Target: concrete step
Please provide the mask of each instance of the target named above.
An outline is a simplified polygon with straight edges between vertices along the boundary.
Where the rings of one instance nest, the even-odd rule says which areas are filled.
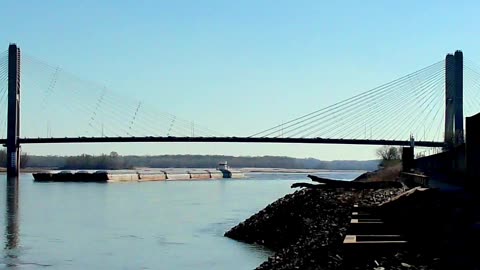
[[[384,254],[391,254],[395,252],[404,248],[408,242],[401,235],[391,234],[350,234],[345,236],[343,243],[344,248],[345,260],[346,264],[351,263],[358,260],[365,260],[372,256],[376,256]]]
[[[364,218],[360,219],[351,218],[349,226],[348,233],[354,235],[391,235],[396,233],[396,230],[392,228],[389,225],[384,223],[381,219],[376,219],[372,218],[368,219]]]
[[[389,244],[406,244],[407,242],[404,237],[400,235],[396,235],[394,234],[390,235],[376,234],[371,234],[369,235],[347,235],[345,236],[343,244],[350,245],[372,245],[376,244],[380,245]]]
[[[352,212],[351,214],[351,218],[354,219],[378,219],[378,216],[374,214],[368,213],[370,212]]]
[[[374,212],[374,208],[373,207],[363,206],[356,204],[354,204],[353,207],[352,211],[355,212],[359,212],[370,213]]]

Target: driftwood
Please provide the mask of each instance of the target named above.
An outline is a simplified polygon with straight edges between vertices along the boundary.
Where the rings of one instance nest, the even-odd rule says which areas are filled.
[[[320,177],[313,175],[307,175],[311,180],[318,183],[325,184],[326,188],[334,188],[357,189],[374,189],[397,188],[401,188],[403,187],[402,183],[393,181],[366,182],[358,182],[350,181],[334,180]]]

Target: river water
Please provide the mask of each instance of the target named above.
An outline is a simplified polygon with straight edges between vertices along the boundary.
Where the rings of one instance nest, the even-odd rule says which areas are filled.
[[[302,181],[309,182],[305,174],[261,174],[247,174],[248,179],[236,180],[182,181],[169,181],[134,183],[34,183],[31,174],[21,174],[18,186],[7,187],[6,175],[0,175],[3,185],[0,189],[0,225],[3,232],[0,236],[0,269],[179,269],[253,269],[266,259],[272,252],[259,246],[242,243],[223,237],[223,233],[277,199],[293,191],[289,186],[294,182]],[[362,171],[323,171],[316,175],[346,180],[356,178]]]

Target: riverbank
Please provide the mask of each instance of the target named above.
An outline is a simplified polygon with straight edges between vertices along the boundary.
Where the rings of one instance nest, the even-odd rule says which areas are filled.
[[[57,170],[57,168],[23,168],[19,171],[21,171],[21,173],[36,173],[47,172],[53,170]],[[5,167],[0,167],[0,173],[6,173],[6,171],[7,171]]]
[[[390,181],[397,180],[399,177],[402,170],[402,167],[400,163],[396,165],[384,168],[374,171],[370,172],[366,172],[362,174],[353,180],[355,182],[371,182],[386,181]]]
[[[247,173],[272,173],[293,174],[310,174],[323,173],[332,171],[333,170],[321,169],[299,169],[277,168],[260,168],[247,167],[243,168],[239,168],[244,172]],[[336,170],[334,171],[353,172],[365,172],[365,170],[345,169],[341,170]]]
[[[347,191],[343,192],[331,190],[311,189],[305,188],[288,195],[276,201],[225,233],[227,237],[248,243],[260,244],[276,252],[257,268],[262,270],[271,269],[341,269],[343,265],[343,258],[342,243],[347,231],[353,204],[358,203],[365,205],[375,205],[402,192],[404,189],[389,189],[378,191],[369,191],[359,192]]]
[[[318,173],[329,172],[333,170],[321,169],[299,169],[277,168],[267,168],[247,167],[234,168],[245,173],[272,173],[295,174],[313,174]],[[129,169],[122,169],[118,171],[137,170],[142,170],[146,171],[151,170],[171,170],[173,169],[178,170],[184,169],[207,170],[213,168],[179,168],[147,167],[136,167]],[[54,167],[49,168],[41,167],[28,167],[26,168],[22,168],[21,171],[27,173],[33,173],[55,171],[60,171],[63,169]],[[365,172],[364,170],[348,169],[343,169],[341,170],[334,170],[332,171],[355,172]],[[0,172],[6,172],[6,168],[0,166]],[[82,169],[76,168],[78,169],[72,169],[73,171]]]
[[[396,226],[398,230],[406,234],[413,243],[389,253],[380,254],[374,253],[368,254],[361,260],[351,260],[346,251],[343,243],[349,227],[354,204],[369,208],[376,207],[404,192],[407,188],[396,188],[355,190],[341,189],[327,189],[318,186],[299,190],[276,201],[225,233],[227,237],[248,243],[260,244],[274,251],[274,255],[255,269],[261,270],[280,269],[373,269],[377,270],[396,269],[476,269],[469,266],[476,265],[475,258],[468,250],[468,243],[475,243],[476,231],[471,227],[475,225],[475,214],[472,210],[472,200],[462,193],[444,193],[437,191],[426,193],[427,197],[409,196],[398,206],[385,212],[385,218]],[[462,264],[461,268],[451,268]]]

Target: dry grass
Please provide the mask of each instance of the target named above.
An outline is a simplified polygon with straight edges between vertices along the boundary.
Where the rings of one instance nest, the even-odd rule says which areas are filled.
[[[402,164],[400,163],[395,165],[391,166],[372,172],[367,173],[360,178],[355,181],[365,182],[369,182],[388,181],[396,181],[398,178],[402,169]]]

